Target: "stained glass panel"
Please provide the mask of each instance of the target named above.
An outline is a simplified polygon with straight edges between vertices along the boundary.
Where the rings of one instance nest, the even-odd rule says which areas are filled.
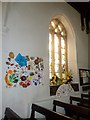
[[[55,85],[59,83],[58,80],[62,79],[60,78],[63,74],[62,71],[66,69],[67,64],[66,59],[67,61],[66,57],[67,59],[66,54],[67,56],[66,51],[66,31],[63,25],[60,21],[61,20],[54,18],[56,19],[52,19],[49,26],[50,33],[49,36],[49,72],[50,82],[51,86],[52,84],[54,85],[55,83]],[[57,80],[56,82],[55,80],[56,78]],[[54,79],[54,82],[53,80]]]

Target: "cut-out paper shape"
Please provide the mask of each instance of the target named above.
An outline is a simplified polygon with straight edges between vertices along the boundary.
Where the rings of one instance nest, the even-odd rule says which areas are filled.
[[[26,86],[28,85],[23,82],[21,82],[18,84],[24,88],[28,87]]]
[[[9,75],[9,81],[12,83],[17,83],[19,79],[19,78],[18,74],[13,74]]]
[[[28,78],[25,82],[25,83],[28,87],[31,83],[31,82]]]
[[[26,58],[19,53],[16,57],[15,60],[18,64],[22,67],[27,65],[27,61]]]
[[[33,82],[34,85],[36,86],[40,84],[40,81],[38,79],[34,79]]]
[[[25,81],[27,79],[26,76],[21,76],[20,80],[21,79],[23,81]]]
[[[28,77],[30,78],[31,81],[33,78],[33,76]]]
[[[14,58],[14,53],[12,52],[10,52],[9,55],[10,58]]]
[[[11,61],[11,58],[8,58],[9,61]]]
[[[14,72],[12,70],[8,70],[8,74],[12,74]]]
[[[7,65],[10,65],[10,62],[6,62]]]
[[[27,61],[31,61],[30,60],[29,56],[26,56]]]
[[[9,81],[8,76],[8,72],[5,76],[6,87],[10,87],[14,85]]]

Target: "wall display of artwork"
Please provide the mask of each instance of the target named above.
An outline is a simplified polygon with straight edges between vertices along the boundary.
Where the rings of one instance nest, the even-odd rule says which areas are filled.
[[[24,88],[26,88],[32,85],[35,85],[36,86],[42,83],[43,71],[44,70],[43,59],[39,57],[30,57],[29,55],[25,56],[24,56],[19,53],[19,54],[15,56],[13,52],[10,52],[7,58],[6,63],[6,68],[5,81],[6,87],[9,88],[13,87],[20,86]]]
[[[90,85],[90,70],[88,69],[79,69],[79,73],[80,83],[81,87],[83,85]]]

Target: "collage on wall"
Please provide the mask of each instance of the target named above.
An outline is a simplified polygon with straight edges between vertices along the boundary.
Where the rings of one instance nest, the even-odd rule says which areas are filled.
[[[29,55],[23,56],[23,55],[19,53],[15,56],[16,55],[12,52],[11,51],[8,55],[7,59],[6,60],[6,64],[5,62],[6,66],[5,81],[6,88],[8,88],[20,86],[24,88],[26,88],[32,85],[36,85],[35,86],[42,84],[43,73],[44,69],[43,59],[39,57],[30,57]]]

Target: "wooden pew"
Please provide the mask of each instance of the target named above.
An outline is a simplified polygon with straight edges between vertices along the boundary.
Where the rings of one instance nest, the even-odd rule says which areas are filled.
[[[35,111],[39,113],[40,113],[45,116],[46,120],[75,120],[71,118],[62,114],[60,114],[45,108],[35,104],[32,104],[32,110],[31,115],[31,119],[34,119],[35,117]]]
[[[72,102],[74,101],[78,102],[77,105],[85,107],[90,108],[90,100],[88,99],[81,98],[72,96],[70,96],[70,104],[74,103]]]
[[[7,107],[5,111],[5,115],[4,120],[23,120],[20,116],[16,114],[13,110]]]
[[[61,114],[59,114],[55,112],[42,107],[34,104],[32,104],[32,109],[31,118],[25,118],[27,119],[22,118],[18,115],[11,109],[7,107],[5,111],[5,115],[4,120],[43,120],[41,119],[35,119],[35,111],[36,111],[42,114],[46,117],[46,120],[75,120],[71,118]]]
[[[86,93],[82,93],[81,96],[82,99],[86,99],[90,100],[90,92]]]
[[[80,102],[81,102],[81,98],[72,96],[70,96],[70,104],[74,103],[73,102],[73,101]]]
[[[11,110],[8,106],[5,111],[5,113],[4,120],[33,120],[29,118],[21,118],[18,114],[17,116],[17,112],[16,114],[12,109]],[[32,119],[35,120],[37,119]]]
[[[81,117],[86,119],[90,118],[90,109],[89,108],[81,107],[83,106],[78,106],[66,103],[60,101],[54,100],[53,103],[54,107],[53,105],[53,110],[56,111],[56,106],[63,107],[65,110],[66,115],[70,117],[71,117],[75,116],[77,120],[78,119]]]

